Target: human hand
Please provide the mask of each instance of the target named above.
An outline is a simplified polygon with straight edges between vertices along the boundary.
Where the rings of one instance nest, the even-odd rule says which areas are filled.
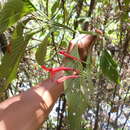
[[[41,67],[45,70],[49,72],[50,72],[50,79],[55,82],[59,84],[64,82],[65,80],[70,79],[78,78],[80,76],[73,74],[74,75],[64,76],[64,72],[62,71],[69,71],[76,72],[78,71],[74,69],[69,67],[65,67],[61,66],[63,67],[52,68],[48,68],[43,65]]]
[[[76,38],[70,41],[69,47],[68,48],[66,52],[64,51],[60,51],[60,54],[64,55],[65,57],[63,61],[62,67],[54,68],[46,68],[43,64],[42,68],[47,71],[50,72],[51,76],[49,77],[57,83],[62,83],[66,80],[72,78],[77,78],[80,77],[76,74],[79,74],[79,71],[72,68],[67,67],[63,67],[65,62],[70,62],[66,60],[66,57],[68,57],[74,60],[76,60],[80,62],[85,61],[86,61],[86,59],[88,55],[89,50],[91,50],[91,48],[95,41],[97,37],[96,35],[90,35],[82,34],[80,35]],[[70,55],[71,52],[76,44],[78,44],[78,48],[80,59],[79,59],[76,57]],[[72,75],[68,76],[64,76],[64,72],[62,71],[72,71],[73,73]]]
[[[69,46],[67,50],[67,53],[71,53],[71,52],[76,44],[78,44],[78,50],[80,58],[82,61],[86,61],[86,59],[88,55],[88,54],[92,47],[97,37],[96,35],[90,35],[82,34],[80,35],[76,38],[70,41]]]

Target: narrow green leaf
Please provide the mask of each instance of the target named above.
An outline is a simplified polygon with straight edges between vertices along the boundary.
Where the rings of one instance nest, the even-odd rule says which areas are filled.
[[[53,22],[52,25],[54,26],[61,27],[61,28],[69,30],[73,32],[77,32],[76,31],[69,27],[65,25],[55,22]]]
[[[39,46],[39,48],[38,48],[35,56],[38,64],[41,65],[46,64],[44,62],[47,50],[47,46],[49,42],[49,35],[47,35],[43,41]]]
[[[69,14],[68,11],[66,7],[64,7],[64,12],[65,20],[66,24],[68,22],[68,18]]]
[[[110,30],[109,29],[108,34],[112,34],[115,30]]]
[[[79,130],[81,127],[82,115],[85,110],[87,103],[86,105],[86,101],[83,94],[82,95],[81,88],[80,79],[71,79],[66,81],[65,82],[65,89],[67,98],[68,110],[68,121],[69,129],[72,130]],[[78,62],[70,59],[70,61],[66,63],[65,67],[66,66],[71,67],[81,70],[82,68],[82,67],[81,63]],[[79,46],[75,46],[72,52],[71,51],[71,55],[75,56],[75,57],[79,58],[78,47]],[[71,73],[67,72],[68,75]]]
[[[66,96],[67,96],[68,112],[68,122],[69,130],[80,130],[81,127],[82,115],[84,113],[87,103],[86,105],[86,101],[80,89],[80,79],[73,79],[75,80],[70,80],[66,81],[65,86],[69,87],[69,91],[67,91]]]
[[[100,67],[104,75],[110,79],[112,81],[118,84],[119,84],[120,80],[118,79],[120,79],[119,74],[117,69],[117,65],[115,61],[114,61],[112,57],[108,52],[107,50],[103,50],[102,54],[100,58]]]
[[[0,66],[0,76],[1,78],[5,78],[6,79],[3,87],[1,89],[0,87],[0,92],[4,91],[8,86],[11,81],[15,78],[18,68],[20,61],[24,53],[29,40],[32,36],[34,34],[29,34],[24,37],[23,37],[22,33],[20,33],[18,32],[24,30],[22,29],[23,27],[21,22],[17,27],[13,35],[12,44],[12,52],[10,53],[6,53],[2,60],[2,64]]]
[[[30,13],[35,10],[36,10],[34,6],[33,6],[29,0],[8,0],[5,4],[1,11],[0,12],[0,33],[5,31],[6,29],[14,24],[24,16]]]
[[[53,5],[51,9],[51,13],[54,14],[55,14],[55,13],[59,6],[60,2],[61,1],[57,0]]]

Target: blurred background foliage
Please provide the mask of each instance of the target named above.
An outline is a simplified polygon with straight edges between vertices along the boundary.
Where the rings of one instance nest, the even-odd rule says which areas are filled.
[[[10,97],[25,91],[38,83],[42,80],[47,78],[48,74],[43,71],[40,66],[44,64],[48,67],[56,67],[61,65],[63,57],[58,54],[59,50],[64,50],[69,46],[69,41],[76,37],[79,34],[98,35],[91,52],[86,61],[86,68],[83,69],[82,65],[76,62],[71,62],[65,66],[77,67],[81,70],[80,79],[74,81],[70,80],[65,83],[65,87],[66,89],[65,94],[61,95],[58,101],[48,119],[43,125],[42,130],[92,130],[105,130],[109,129],[113,130],[118,129],[130,129],[130,51],[130,1],[128,0],[82,0],[6,0],[2,0],[0,3],[0,100],[1,102]],[[102,36],[95,33],[96,28],[102,30]],[[78,52],[76,49],[71,54],[78,57]]]

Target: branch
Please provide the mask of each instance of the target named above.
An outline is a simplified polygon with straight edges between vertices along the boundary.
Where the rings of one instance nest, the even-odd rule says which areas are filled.
[[[76,11],[77,15],[75,20],[74,23],[74,30],[76,30],[78,26],[78,22],[79,23],[77,19],[80,17],[81,12],[83,4],[83,0],[78,0],[76,7]],[[73,34],[73,39],[75,36],[75,31]]]
[[[108,115],[107,127],[106,130],[110,129],[109,128],[109,127],[111,116],[112,111],[114,103],[114,100],[116,96],[117,87],[119,86],[115,85],[114,89],[113,96],[111,103],[111,109]]]
[[[91,15],[93,11],[95,3],[95,0],[91,0],[90,7],[89,8],[88,17],[91,17]]]
[[[95,3],[95,0],[91,0],[90,7],[89,5],[88,17],[92,17],[90,16],[92,15]],[[89,22],[85,22],[83,28],[83,30],[86,30],[84,31],[88,30]]]
[[[122,10],[122,9],[121,5],[120,0],[117,0],[118,4],[120,10]]]

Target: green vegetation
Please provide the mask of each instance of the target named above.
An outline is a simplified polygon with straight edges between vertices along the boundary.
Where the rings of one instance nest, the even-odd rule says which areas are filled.
[[[47,78],[48,74],[41,69],[40,65],[45,65],[48,67],[55,67],[60,65],[63,58],[58,52],[67,48],[70,41],[80,33],[93,35],[97,35],[97,39],[93,47],[92,51],[89,55],[86,62],[86,68],[83,68],[82,64],[76,61],[71,61],[65,66],[73,67],[80,70],[80,78],[66,81],[65,84],[65,94],[60,97],[57,104],[57,115],[55,120],[54,113],[50,116],[44,125],[50,130],[54,129],[61,130],[83,130],[92,129],[96,130],[101,129],[127,129],[129,125],[128,121],[130,121],[129,112],[130,112],[129,108],[130,84],[130,8],[130,0],[118,0],[114,1],[106,0],[31,0],[8,0],[5,2],[0,2],[0,35],[5,35],[7,39],[0,39],[0,101],[2,101],[13,95],[17,94],[24,90],[26,90],[42,80]],[[77,48],[74,48],[71,55],[79,57]],[[103,34],[100,35],[95,32],[96,28],[102,30]],[[5,54],[1,51],[5,48]],[[8,45],[4,42],[8,40]],[[124,118],[122,121],[122,115]]]

